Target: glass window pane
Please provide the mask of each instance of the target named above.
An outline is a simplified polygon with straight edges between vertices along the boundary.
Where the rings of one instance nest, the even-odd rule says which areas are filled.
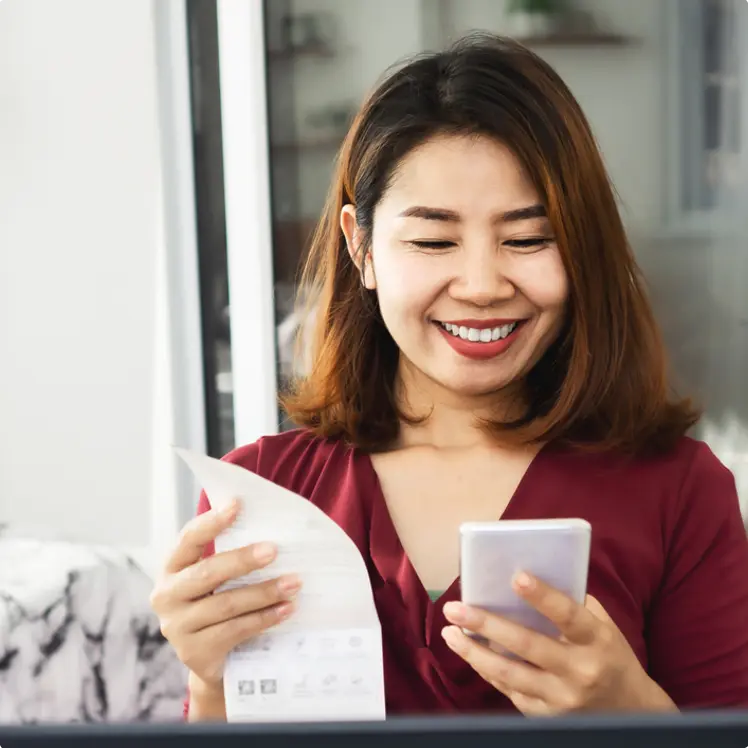
[[[735,471],[744,496],[748,493],[748,390],[742,385],[748,362],[748,303],[741,279],[748,277],[746,153],[745,146],[748,50],[739,40],[746,38],[748,15],[736,0],[697,0],[579,3],[586,10],[541,17],[508,13],[506,4],[489,0],[346,0],[265,0],[276,313],[281,388],[293,371],[295,336],[300,324],[293,302],[300,263],[325,200],[337,152],[352,115],[372,85],[391,64],[423,50],[439,48],[469,30],[480,29],[518,36],[557,69],[580,101],[594,129],[613,180],[635,252],[649,280],[653,302],[661,322],[673,364],[674,380],[705,402],[706,416],[698,430]]]

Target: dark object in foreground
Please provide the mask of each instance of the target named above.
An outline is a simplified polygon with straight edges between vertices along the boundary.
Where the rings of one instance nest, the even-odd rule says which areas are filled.
[[[516,717],[446,717],[395,719],[380,723],[251,725],[245,724],[103,725],[0,727],[0,745],[4,748],[54,748],[64,746],[79,748],[169,748],[203,748],[210,745],[219,745],[223,748],[245,748],[254,745],[270,748],[411,748],[418,745],[433,748],[452,748],[456,745],[469,745],[473,748],[624,748],[724,748],[748,746],[748,712],[700,712],[698,713],[637,716],[628,715],[531,719]]]

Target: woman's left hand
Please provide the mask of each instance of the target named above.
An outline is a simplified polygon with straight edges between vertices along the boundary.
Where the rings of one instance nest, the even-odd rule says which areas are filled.
[[[443,636],[448,645],[484,679],[508,697],[521,712],[527,715],[549,715],[577,711],[677,711],[674,703],[646,673],[623,635],[597,600],[588,595],[585,607],[532,576],[522,573],[514,579],[514,589],[524,600],[554,623],[561,633],[561,639],[553,639],[490,613],[453,602],[444,605],[445,616],[454,625],[443,629]],[[488,643],[484,645],[463,634],[463,628],[483,637]],[[508,651],[522,659],[516,660],[502,656],[499,651]]]

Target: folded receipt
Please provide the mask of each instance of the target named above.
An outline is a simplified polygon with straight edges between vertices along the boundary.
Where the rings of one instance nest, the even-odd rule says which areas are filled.
[[[277,558],[266,568],[228,582],[220,591],[260,582],[288,573],[299,575],[304,585],[296,598],[296,610],[290,618],[237,648],[227,658],[223,680],[228,722],[384,720],[385,708],[381,629],[364,560],[350,537],[329,517],[309,501],[241,467],[186,450],[176,449],[203,487],[212,507],[220,508],[239,498],[240,510],[234,525],[216,538],[215,549],[217,553],[268,540],[278,546]]]

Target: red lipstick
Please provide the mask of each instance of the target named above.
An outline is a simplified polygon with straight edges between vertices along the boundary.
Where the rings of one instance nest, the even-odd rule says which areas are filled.
[[[499,355],[509,348],[515,340],[519,331],[522,327],[524,320],[451,320],[444,323],[458,326],[462,326],[477,329],[489,329],[515,323],[514,329],[504,338],[488,342],[472,341],[464,339],[447,331],[440,322],[435,323],[437,328],[449,345],[460,355],[473,360],[486,360],[491,359]]]

